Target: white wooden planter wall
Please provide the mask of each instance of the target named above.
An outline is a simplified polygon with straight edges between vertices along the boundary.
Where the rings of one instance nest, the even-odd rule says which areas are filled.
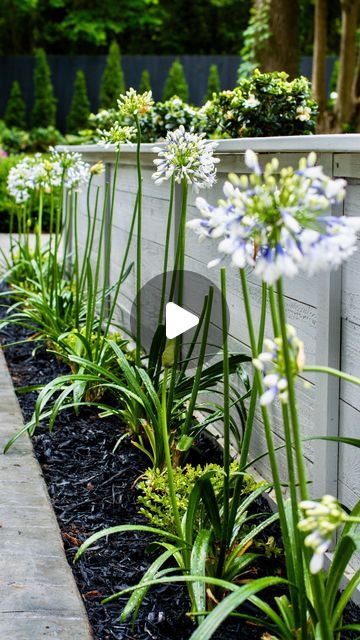
[[[300,337],[304,340],[308,362],[338,367],[360,377],[360,252],[357,252],[339,271],[314,278],[299,277],[286,283],[287,306],[289,322],[295,326]],[[225,140],[220,142],[217,151],[221,161],[218,166],[218,181],[213,190],[201,193],[211,202],[215,203],[222,193],[222,185],[228,172],[248,173],[244,163],[244,152],[248,147],[258,152],[262,163],[274,156],[279,157],[280,167],[297,164],[300,157],[312,151],[317,151],[318,161],[329,175],[345,178],[348,182],[346,201],[336,211],[337,215],[360,216],[360,135],[335,135],[331,136],[310,136]],[[303,435],[343,435],[360,437],[360,389],[347,383],[338,383],[338,379],[309,375],[310,389],[299,384],[300,415]],[[305,452],[313,483],[312,493],[314,497],[327,493],[335,495],[350,507],[360,496],[360,456],[358,450],[349,446],[317,441],[305,443]],[[142,146],[143,184],[143,283],[162,272],[164,242],[169,193],[169,183],[157,187],[152,180],[154,154],[151,143]],[[106,227],[105,247],[112,246],[109,282],[114,283],[119,273],[137,190],[135,147],[125,146],[122,152],[115,197],[115,210],[112,228]],[[248,337],[238,279],[237,269],[228,268],[228,301],[231,317],[230,325],[231,347],[238,350],[248,350]],[[186,268],[206,275],[219,285],[219,273],[217,269],[210,270],[205,266],[216,254],[216,244],[209,242],[200,243],[191,230],[187,231]],[[81,152],[86,160],[92,163],[102,159],[107,167],[104,175],[94,178],[90,202],[94,203],[97,187],[101,186],[99,213],[106,182],[111,186],[115,156],[115,152],[96,145],[86,145],[67,149]],[[135,294],[135,275],[134,270],[123,286],[120,302],[123,309],[128,313]],[[266,451],[265,439],[261,420],[257,419],[251,452],[254,457]],[[259,317],[261,287],[257,277],[250,275],[250,294],[255,319]],[[83,247],[87,214],[85,193],[79,196],[79,243]],[[275,445],[281,445],[283,440],[280,416],[275,407]],[[264,478],[269,478],[268,460],[264,457],[255,467]],[[195,194],[190,193],[188,219],[198,215],[194,206]],[[179,218],[181,193],[179,186],[176,191],[175,220]],[[135,241],[128,259],[135,260]],[[272,336],[271,326],[268,320],[267,335]],[[94,245],[94,260],[98,248]],[[285,460],[279,451],[280,462]]]

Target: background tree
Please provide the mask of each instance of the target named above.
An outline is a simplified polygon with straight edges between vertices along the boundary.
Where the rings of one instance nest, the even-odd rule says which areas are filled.
[[[315,0],[314,29],[314,44],[313,55],[312,78],[312,84],[313,94],[319,106],[319,114],[317,127],[318,131],[324,131],[328,128],[327,107],[326,65],[327,43],[327,0]]]
[[[42,127],[55,126],[56,120],[56,102],[51,77],[50,69],[48,64],[46,55],[43,49],[37,49],[35,56],[34,85],[34,104],[31,116],[31,122],[33,127]]]
[[[187,102],[189,98],[189,90],[187,82],[185,76],[183,66],[179,60],[175,60],[170,69],[164,85],[163,96],[164,101],[169,99],[173,96],[176,95],[184,101]]]
[[[88,124],[88,120],[90,113],[90,103],[87,92],[86,79],[84,72],[82,70],[78,70],[75,78],[73,95],[67,121],[67,129],[69,133],[76,133],[80,130],[86,128]]]
[[[14,127],[21,129],[26,129],[26,108],[25,103],[23,99],[20,85],[16,80],[12,84],[11,89],[4,116],[5,123],[9,128]]]
[[[147,91],[151,91],[151,89],[150,74],[148,70],[143,70],[140,78],[139,87],[139,93],[143,93]]]
[[[124,76],[121,64],[121,55],[119,46],[116,41],[113,41],[110,46],[105,69],[103,73],[101,81],[99,99],[100,97],[100,107],[104,109],[115,108],[117,104],[117,100],[120,94],[125,92],[125,85]]]
[[[207,85],[207,90],[206,94],[204,98],[204,102],[212,99],[213,93],[220,93],[220,79],[217,64],[210,65],[208,80]]]
[[[344,124],[349,124],[355,115],[359,101],[360,88],[359,86],[360,66],[357,60],[357,51],[356,42],[359,14],[360,0],[341,0],[342,21],[341,22],[341,36],[339,66],[339,70],[337,84],[337,98],[335,108],[335,114],[334,129],[340,131]]]
[[[244,45],[241,51],[243,62],[239,69],[239,76],[248,75],[257,67],[263,72],[280,71],[286,71],[292,79],[298,74],[299,60],[299,0],[253,0],[253,5],[248,26],[244,34]]]

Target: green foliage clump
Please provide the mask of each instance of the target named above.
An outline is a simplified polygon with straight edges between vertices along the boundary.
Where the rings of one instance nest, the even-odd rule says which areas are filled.
[[[54,126],[49,126],[47,127],[38,127],[34,128],[29,131],[25,131],[17,128],[3,128],[0,132],[0,140],[2,148],[8,153],[13,154],[20,154],[26,152],[30,153],[39,152],[46,152],[50,146],[54,146],[60,143],[64,140],[59,131]]]
[[[145,92],[151,91],[151,89],[150,74],[148,70],[143,70],[140,79],[138,92],[141,94]]]
[[[150,468],[145,471],[142,481],[137,485],[141,493],[137,498],[141,505],[140,513],[145,516],[151,525],[172,533],[176,533],[169,491],[167,471],[160,472]],[[174,468],[174,482],[180,518],[184,515],[188,506],[189,497],[196,482],[207,472],[213,472],[211,480],[216,496],[223,488],[223,467],[217,464],[210,463],[203,467],[199,465],[195,467],[190,464]],[[243,493],[249,493],[258,487],[251,475],[245,474]],[[238,462],[234,461],[231,465],[231,474],[235,474],[238,469]],[[201,522],[199,517],[198,527]]]
[[[4,118],[5,123],[9,128],[14,127],[21,129],[26,129],[26,108],[25,103],[23,99],[20,85],[16,80],[12,84],[8,101],[6,107]]]
[[[157,102],[154,106],[141,120],[143,140],[147,142],[155,141],[166,137],[167,132],[177,129],[182,124],[187,130],[192,129],[199,133],[205,130],[206,123],[206,119],[202,110],[196,107],[191,106],[177,96],[173,96],[172,98],[164,102]]]
[[[73,95],[69,112],[67,119],[67,130],[71,133],[76,133],[87,126],[90,113],[90,102],[88,97],[85,74],[82,70],[78,70],[75,78]]]
[[[37,49],[35,56],[34,85],[34,104],[31,116],[32,127],[45,127],[55,126],[56,122],[56,100],[51,79],[51,74],[46,55],[44,49]]]
[[[207,100],[212,100],[214,93],[220,93],[220,79],[217,65],[213,63],[210,67],[207,86],[207,90],[206,94],[204,98],[204,102],[209,101]]]
[[[170,99],[174,96],[178,96],[182,100],[185,102],[189,99],[189,90],[185,75],[183,66],[179,60],[175,60],[169,71],[168,77],[165,82],[163,93],[163,101],[166,101]]]
[[[124,76],[121,64],[121,54],[119,46],[116,41],[113,41],[110,46],[105,69],[101,81],[99,99],[100,97],[100,108],[107,109],[116,107],[119,95],[125,92],[125,83]]]
[[[209,120],[208,131],[215,133],[220,137],[228,137],[232,138],[243,137],[287,136],[309,134],[315,131],[317,111],[317,105],[311,94],[310,82],[305,78],[301,76],[290,82],[285,72],[262,73],[256,69],[251,78],[241,80],[238,87],[231,91],[224,91],[217,95],[206,111]]]

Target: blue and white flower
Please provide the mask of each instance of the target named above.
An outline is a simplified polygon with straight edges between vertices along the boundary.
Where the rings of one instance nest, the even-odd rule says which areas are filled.
[[[219,258],[210,261],[209,266],[214,266],[230,256],[233,265],[241,268],[252,267],[261,279],[271,285],[283,276],[292,278],[302,271],[311,276],[321,270],[336,268],[356,250],[357,233],[360,229],[360,217],[345,218],[331,215],[330,207],[339,203],[344,199],[346,182],[341,179],[334,180],[324,174],[322,167],[316,166],[316,156],[313,152],[307,157],[300,160],[298,169],[287,168],[279,170],[279,164],[276,158],[261,168],[256,154],[248,149],[245,154],[245,162],[252,172],[249,177],[230,174],[223,187],[224,197],[215,207],[202,198],[197,198],[196,205],[204,217],[187,223],[201,238],[220,239],[218,246]]]
[[[318,573],[324,566],[325,555],[338,528],[341,527],[348,518],[346,514],[342,509],[337,499],[330,495],[324,495],[320,502],[309,500],[302,501],[299,506],[304,512],[305,517],[298,523],[299,530],[307,534],[304,541],[305,546],[310,548],[313,553],[310,563],[310,572],[314,574]]]
[[[283,352],[283,345],[282,338],[278,337],[273,340],[267,339],[264,340],[264,351],[253,359],[253,366],[264,374],[263,383],[266,389],[260,398],[260,405],[265,406],[271,403],[277,398],[285,405],[288,401],[288,381],[286,375],[286,370]],[[305,363],[304,348],[303,342],[298,338],[294,327],[287,325],[286,327],[288,344],[290,355],[293,374],[295,376],[299,374],[303,369]]]
[[[156,170],[152,177],[157,185],[163,182],[173,177],[180,184],[184,179],[188,184],[192,184],[196,189],[212,187],[216,180],[216,164],[220,160],[212,155],[218,143],[205,140],[205,134],[197,134],[192,131],[187,131],[182,125],[174,131],[169,131],[163,147],[154,147],[154,152],[158,154],[158,158],[153,161],[156,166]]]

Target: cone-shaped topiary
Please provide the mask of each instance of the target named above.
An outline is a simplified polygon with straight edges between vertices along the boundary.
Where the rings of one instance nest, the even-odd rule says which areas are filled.
[[[140,94],[146,92],[151,91],[150,74],[148,70],[143,70],[141,76],[139,86],[139,92]]]
[[[105,69],[103,73],[101,81],[99,99],[100,97],[100,108],[105,109],[116,108],[119,95],[125,92],[125,85],[124,76],[121,64],[121,55],[119,46],[116,41],[113,41],[110,46]]]
[[[212,99],[214,93],[220,93],[220,79],[217,65],[214,64],[210,66],[207,86],[207,90],[206,94],[204,98],[204,102]]]
[[[179,60],[175,60],[169,71],[168,77],[165,82],[163,93],[163,100],[165,101],[176,95],[180,98],[185,102],[187,102],[189,98],[189,90],[187,82],[185,76],[183,66]]]
[[[90,113],[90,103],[87,92],[86,80],[84,72],[82,70],[78,70],[75,77],[73,95],[70,108],[67,119],[67,131],[70,133],[76,133],[80,130],[86,128],[88,124],[88,120]]]
[[[25,103],[23,99],[20,84],[16,81],[14,81],[11,87],[9,98],[7,103],[5,112],[4,117],[5,124],[10,128],[15,127],[21,129],[26,129],[26,108]]]
[[[51,75],[45,51],[42,49],[37,49],[35,56],[34,85],[34,104],[31,116],[31,123],[33,127],[42,127],[55,126],[56,122],[56,100],[51,79]]]

